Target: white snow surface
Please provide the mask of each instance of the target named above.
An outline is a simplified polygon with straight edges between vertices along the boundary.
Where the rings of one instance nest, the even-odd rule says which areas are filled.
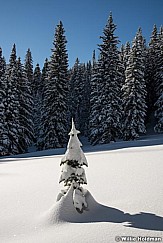
[[[86,197],[88,207],[81,215],[77,212],[72,203],[72,190],[63,196],[60,201],[56,202],[56,198],[62,187],[58,182],[60,174],[60,162],[63,155],[52,155],[52,150],[45,156],[41,156],[42,151],[39,158],[38,153],[27,154],[25,157],[0,158],[0,243],[65,243],[69,242],[74,243],[115,243],[115,236],[131,236],[135,237],[140,236],[163,237],[163,146],[160,139],[160,145],[153,145],[149,138],[149,146],[139,146],[140,141],[133,142],[132,147],[128,148],[126,142],[118,147],[118,143],[107,145],[112,147],[114,150],[107,150],[106,145],[99,147],[101,151],[103,147],[105,151],[89,152],[85,153],[89,166],[86,170],[88,184],[84,188],[88,190]]]

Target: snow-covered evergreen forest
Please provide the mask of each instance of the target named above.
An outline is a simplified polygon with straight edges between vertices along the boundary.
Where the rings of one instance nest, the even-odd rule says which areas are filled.
[[[64,147],[68,139],[67,134],[71,125],[71,119],[73,116],[76,127],[80,130],[82,135],[87,137],[92,145],[108,143],[117,139],[130,140],[137,139],[141,134],[145,134],[147,130],[147,125],[151,123],[155,132],[159,133],[163,132],[163,28],[155,25],[151,34],[149,43],[148,44],[143,36],[141,28],[139,28],[132,43],[128,42],[124,45],[120,45],[120,40],[115,34],[117,26],[114,23],[111,13],[100,37],[101,41],[98,47],[99,53],[97,58],[94,50],[92,56],[92,60],[85,63],[81,63],[78,57],[73,67],[69,68],[68,63],[68,55],[66,47],[67,42],[63,25],[61,21],[56,27],[54,36],[53,47],[50,58],[46,59],[42,71],[38,63],[34,68],[31,50],[27,50],[24,62],[17,56],[15,43],[12,48],[8,64],[3,56],[2,48],[0,48],[0,156],[6,155],[23,153],[28,152],[29,147],[34,144],[38,150]]]

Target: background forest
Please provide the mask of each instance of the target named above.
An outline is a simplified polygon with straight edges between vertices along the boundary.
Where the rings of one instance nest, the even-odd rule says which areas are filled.
[[[139,28],[132,43],[128,42],[120,47],[120,42],[118,38],[115,34],[116,26],[113,21],[111,13],[100,37],[102,43],[98,45],[99,53],[98,58],[93,51],[92,60],[85,63],[80,63],[78,57],[73,67],[69,68],[68,63],[68,55],[66,47],[67,42],[62,21],[56,26],[53,45],[50,58],[46,59],[42,71],[38,63],[34,68],[30,49],[27,50],[24,63],[17,57],[16,50],[16,46],[14,43],[8,64],[2,54],[2,48],[0,48],[0,155],[7,155],[27,152],[29,147],[35,144],[37,150],[64,147],[68,139],[67,134],[70,128],[72,116],[73,117],[77,128],[81,131],[81,135],[86,136],[92,145],[109,143],[118,139],[129,140],[137,139],[141,134],[145,134],[147,129],[147,125],[151,125],[156,133],[163,133],[163,27],[158,30],[155,24],[148,45],[143,36],[141,28]]]

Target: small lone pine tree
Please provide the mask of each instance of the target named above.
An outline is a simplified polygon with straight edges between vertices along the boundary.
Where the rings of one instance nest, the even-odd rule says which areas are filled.
[[[62,158],[60,166],[62,166],[62,172],[60,178],[59,183],[64,182],[64,185],[65,189],[60,191],[62,192],[58,195],[57,201],[59,201],[63,195],[67,193],[70,188],[72,188],[73,192],[73,202],[74,206],[79,213],[82,213],[83,211],[87,206],[87,204],[85,200],[85,197],[86,191],[80,186],[87,183],[85,172],[82,166],[84,166],[82,165],[88,166],[86,158],[81,148],[82,145],[79,140],[77,136],[80,132],[76,129],[73,120],[72,121],[72,127],[70,133],[69,132],[70,137],[67,148],[67,150],[63,158]]]

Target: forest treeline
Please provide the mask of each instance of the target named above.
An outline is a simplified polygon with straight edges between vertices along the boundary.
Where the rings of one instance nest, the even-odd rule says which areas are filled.
[[[80,130],[83,136],[87,136],[91,144],[95,145],[98,144],[108,143],[117,139],[130,140],[136,139],[142,134],[146,134],[146,125],[154,119],[153,128],[155,132],[159,133],[163,132],[163,27],[158,30],[155,24],[148,45],[142,34],[141,28],[139,28],[132,43],[128,42],[119,48],[119,39],[115,34],[116,26],[111,13],[100,37],[102,43],[98,45],[99,53],[98,59],[93,51],[92,60],[85,63],[80,63],[78,57],[72,69],[68,65],[68,55],[66,47],[67,42],[63,25],[61,21],[56,27],[54,36],[53,47],[50,58],[46,59],[42,71],[38,63],[34,68],[30,49],[28,49],[23,63],[16,53],[16,46],[14,43],[8,64],[2,54],[2,48],[0,48],[0,155],[7,155],[27,152],[29,147],[33,144],[40,150],[63,147],[67,141],[68,137],[67,134],[71,124],[71,118],[73,117],[77,128]]]

